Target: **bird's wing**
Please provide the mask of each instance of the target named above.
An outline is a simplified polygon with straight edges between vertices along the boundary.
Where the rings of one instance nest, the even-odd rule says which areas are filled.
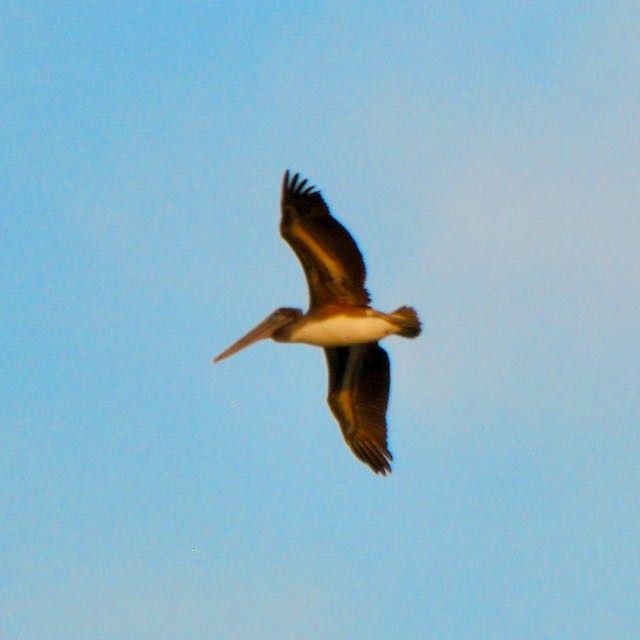
[[[300,180],[299,174],[290,175],[288,170],[283,179],[281,206],[282,215],[280,226],[281,235],[294,251],[303,267],[308,285],[310,297],[310,310],[333,304],[343,306],[366,306],[371,301],[365,286],[366,270],[362,256],[355,242],[349,233],[331,214],[319,191],[312,186],[307,186],[307,180]]]
[[[376,342],[346,347],[324,348],[329,374],[328,404],[339,423],[346,442],[356,456],[371,467],[373,471],[384,475],[391,470],[390,462],[393,458],[387,447],[387,438],[386,415],[390,385],[390,368],[388,354]]]

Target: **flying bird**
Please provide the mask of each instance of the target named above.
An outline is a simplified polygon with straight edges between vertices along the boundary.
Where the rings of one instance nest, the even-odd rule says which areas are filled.
[[[284,176],[282,187],[280,233],[295,253],[303,267],[309,290],[309,309],[305,315],[301,309],[284,307],[276,310],[257,326],[216,357],[214,363],[219,362],[261,339],[270,338],[278,342],[305,343],[323,348],[328,366],[328,404],[339,424],[345,441],[355,455],[375,472],[384,475],[391,470],[392,453],[388,450],[386,417],[390,384],[389,356],[377,342],[392,334],[414,339],[421,333],[421,323],[415,310],[405,305],[387,315],[370,307],[370,297],[365,285],[366,271],[362,255],[351,235],[331,214],[319,190],[287,171]]]

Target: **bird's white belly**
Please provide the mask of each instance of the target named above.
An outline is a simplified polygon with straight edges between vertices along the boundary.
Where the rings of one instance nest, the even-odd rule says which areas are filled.
[[[330,347],[345,346],[373,342],[377,341],[396,331],[398,329],[383,317],[376,315],[362,317],[345,315],[337,315],[326,318],[307,321],[294,330],[289,339],[292,342],[300,342],[317,346]]]

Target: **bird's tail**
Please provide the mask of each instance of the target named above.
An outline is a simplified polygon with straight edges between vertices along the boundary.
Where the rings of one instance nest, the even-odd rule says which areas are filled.
[[[398,335],[409,338],[416,338],[421,332],[421,323],[416,311],[412,307],[402,306],[390,314],[390,316],[393,321],[399,328]]]

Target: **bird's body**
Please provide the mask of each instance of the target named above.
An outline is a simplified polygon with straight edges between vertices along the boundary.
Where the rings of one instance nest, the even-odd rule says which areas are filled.
[[[254,329],[214,359],[216,363],[260,339],[271,338],[278,342],[304,343],[324,348],[329,371],[328,403],[342,430],[345,440],[357,457],[368,464],[377,473],[390,472],[392,456],[387,447],[386,413],[390,386],[389,360],[385,351],[378,345],[378,341],[392,334],[413,338],[420,334],[421,325],[416,312],[410,307],[403,306],[388,315],[369,307],[370,298],[365,286],[366,270],[359,249],[346,229],[332,217],[319,191],[308,185],[295,174],[292,178],[287,170],[283,183],[280,232],[301,261],[309,287],[310,306],[306,315],[299,309],[280,307]]]
[[[293,324],[285,326],[274,335],[274,339],[278,341],[307,344],[324,347],[336,347],[375,342],[393,333],[398,333],[398,327],[389,316],[367,307],[326,307],[319,310],[306,314]]]

